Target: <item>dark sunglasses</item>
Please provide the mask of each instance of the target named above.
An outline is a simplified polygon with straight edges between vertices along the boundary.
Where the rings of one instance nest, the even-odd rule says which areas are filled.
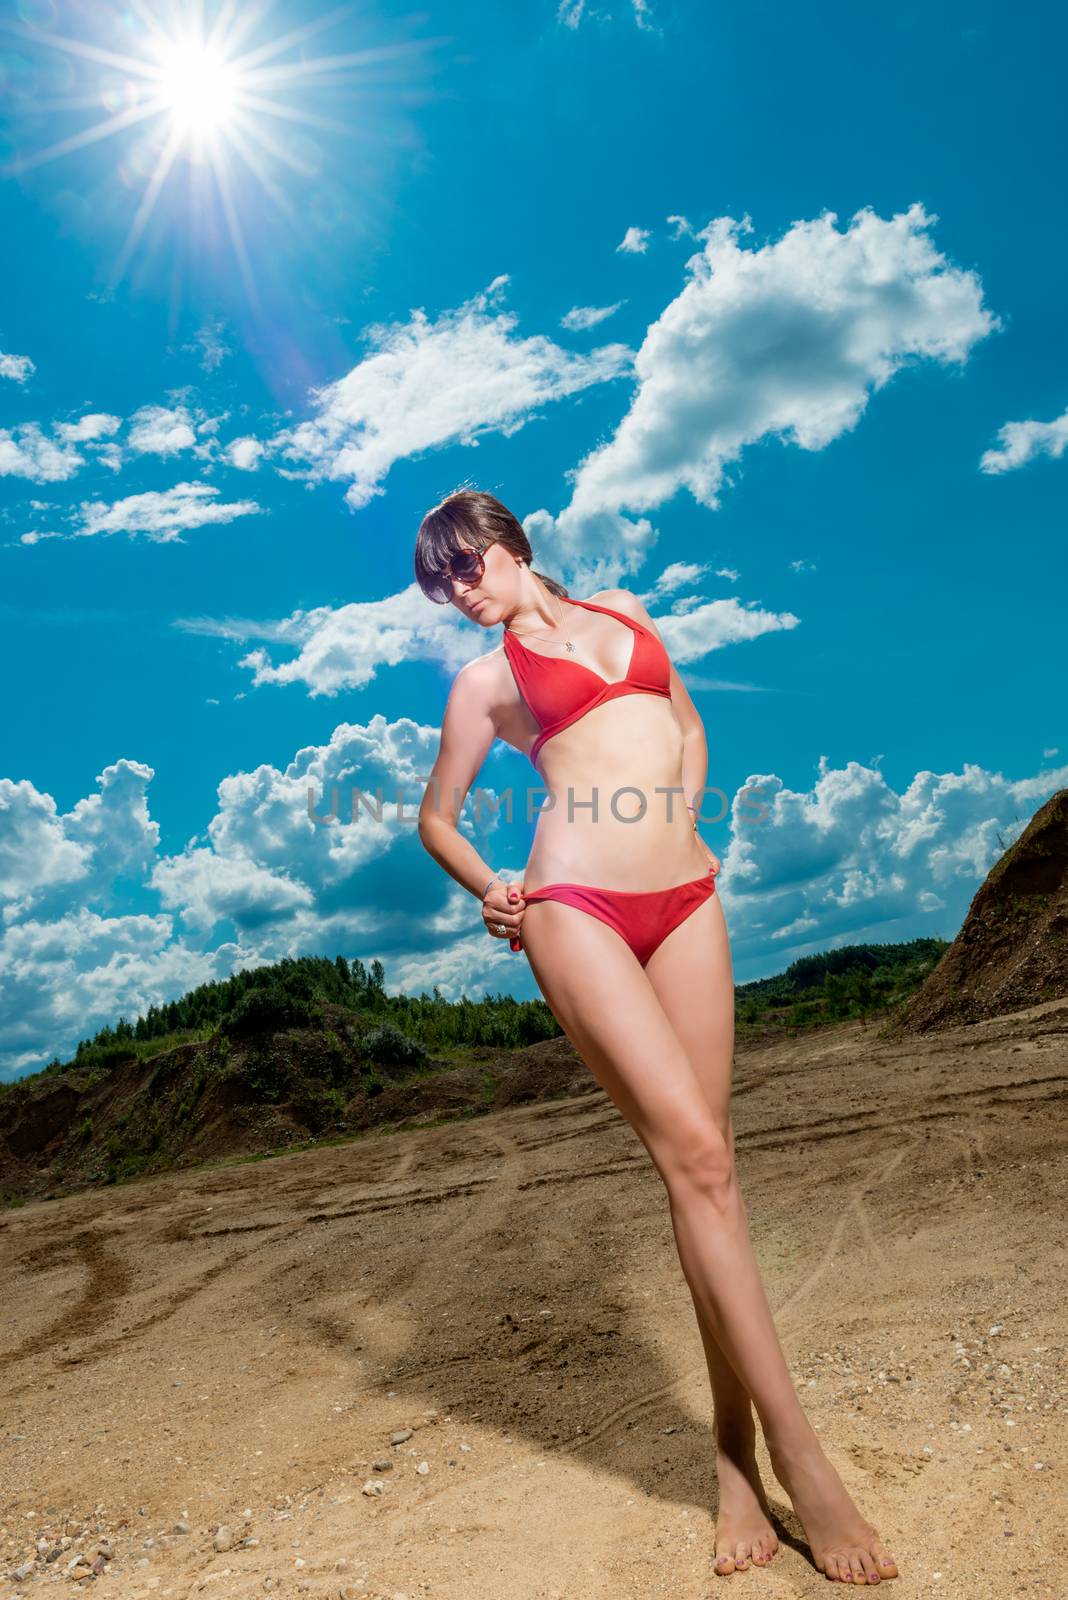
[[[468,588],[475,586],[483,578],[485,567],[484,552],[464,549],[452,557],[443,573],[437,576],[430,586],[427,596],[436,603],[445,604],[452,600],[452,583],[457,582]]]

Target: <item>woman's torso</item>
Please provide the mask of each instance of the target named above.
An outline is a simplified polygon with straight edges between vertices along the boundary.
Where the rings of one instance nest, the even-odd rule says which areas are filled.
[[[619,671],[604,679],[585,666],[563,678],[564,703],[572,702],[571,716],[587,698],[595,703],[541,743],[528,784],[513,796],[513,813],[526,821],[529,812],[537,819],[523,884],[528,893],[551,882],[570,881],[632,891],[659,889],[687,881],[707,871],[708,859],[695,835],[682,784],[683,736],[667,687],[669,668],[661,643],[646,629],[632,641],[623,637],[621,628],[640,629],[635,620],[614,609],[619,637],[613,642],[604,631],[596,635],[603,654],[618,647]],[[545,728],[525,698],[515,671],[544,698],[557,686],[556,664],[564,659],[562,652],[539,643],[530,662],[531,646],[516,646],[515,638],[485,658],[501,676],[495,707],[496,733],[503,740],[527,756]],[[640,657],[659,692],[639,692],[643,673],[638,670],[636,688],[614,695],[613,686],[629,678],[621,663]],[[592,639],[601,622],[582,628],[583,641]],[[586,602],[587,608],[606,610],[598,603]],[[593,651],[583,643],[587,660]],[[652,673],[660,655],[660,672]]]

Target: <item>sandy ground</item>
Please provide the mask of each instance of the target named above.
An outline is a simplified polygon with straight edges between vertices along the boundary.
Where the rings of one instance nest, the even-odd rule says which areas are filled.
[[[0,1228],[3,1418],[0,1442],[0,1596],[39,1593],[103,1534],[112,1559],[85,1585],[125,1596],[305,1594],[542,1600],[827,1595],[784,1493],[765,1469],[782,1545],[769,1567],[717,1578],[710,1570],[715,1509],[710,1392],[693,1308],[677,1261],[663,1187],[638,1140],[604,1094],[591,1093],[441,1128],[402,1132],[243,1166],[216,1167],[5,1212]],[[1064,1226],[1068,1002],[1060,1001],[925,1041],[889,1046],[854,1024],[738,1057],[735,1076],[737,1151],[753,1236],[784,1345],[810,1415],[846,1483],[900,1562],[892,1598],[1068,1594],[1062,1526],[1066,1411]],[[85,1531],[32,1581],[7,1577],[42,1541]],[[214,1549],[218,1524],[231,1528],[232,1549]]]

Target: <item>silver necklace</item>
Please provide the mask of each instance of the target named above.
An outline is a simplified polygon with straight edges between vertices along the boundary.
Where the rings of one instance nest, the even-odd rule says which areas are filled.
[[[550,643],[556,644],[562,642],[556,639],[551,639],[528,630],[521,632],[510,627],[507,631],[511,632],[518,638],[522,639],[528,637],[532,637]],[[562,641],[567,652],[574,653],[575,647],[573,642],[569,639]]]

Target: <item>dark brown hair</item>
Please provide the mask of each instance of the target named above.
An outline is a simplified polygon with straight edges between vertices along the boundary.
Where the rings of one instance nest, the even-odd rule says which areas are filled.
[[[417,534],[414,558],[415,578],[420,587],[431,597],[434,582],[450,587],[446,574],[450,560],[464,546],[481,551],[496,540],[530,566],[532,560],[531,547],[521,523],[497,498],[487,492],[465,487],[452,492],[424,516]],[[554,595],[565,597],[568,591],[562,584],[542,573],[534,572]]]

